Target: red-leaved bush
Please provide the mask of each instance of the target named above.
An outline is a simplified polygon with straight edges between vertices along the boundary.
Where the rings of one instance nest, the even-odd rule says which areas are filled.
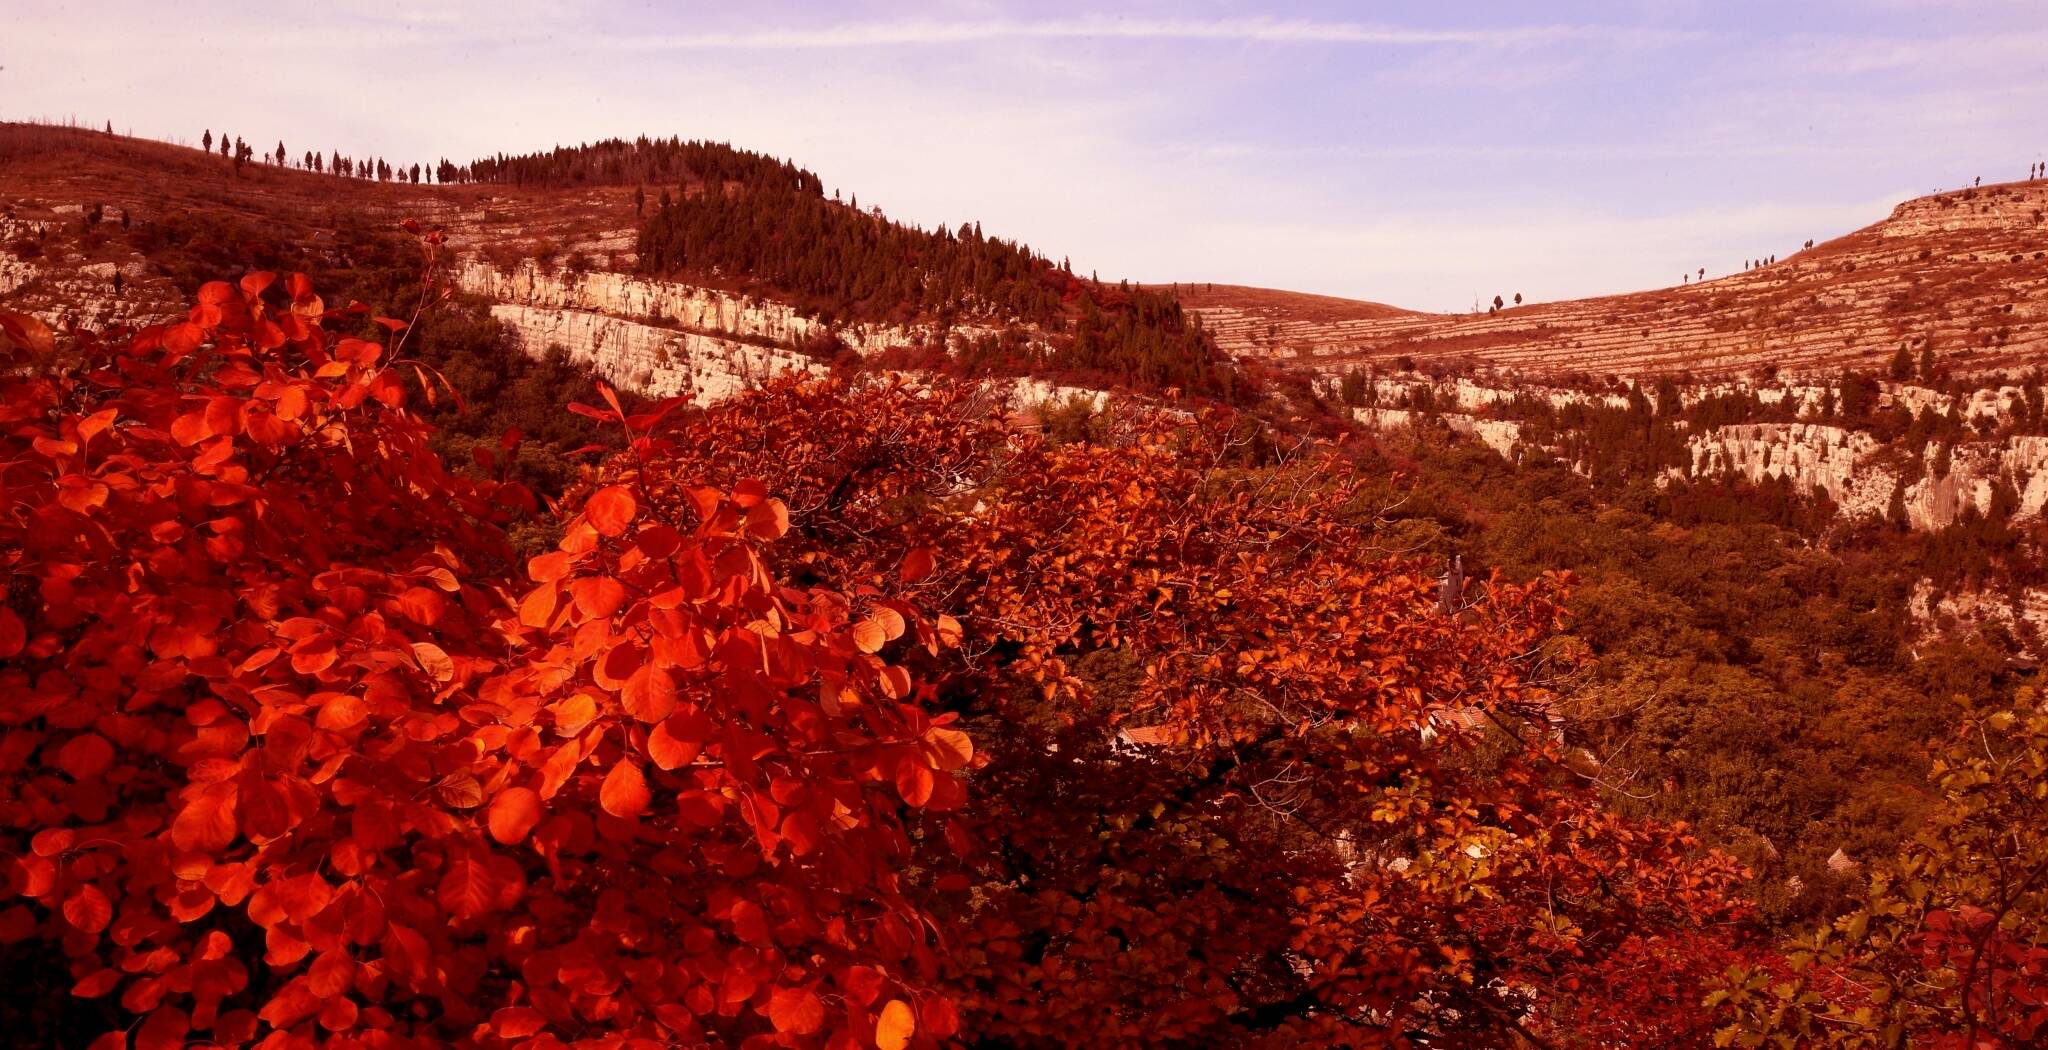
[[[0,372],[0,787],[0,943],[59,945],[73,995],[106,1007],[69,1023],[95,1046],[497,1046],[742,1044],[904,1048],[947,1038],[958,1022],[927,980],[936,971],[930,924],[899,889],[905,806],[956,806],[971,743],[914,702],[920,688],[890,654],[942,645],[939,626],[873,588],[846,594],[783,585],[764,553],[787,526],[786,510],[756,481],[654,496],[625,456],[568,518],[559,548],[532,559],[515,583],[494,520],[525,493],[451,475],[426,448],[426,428],[405,410],[412,376],[380,343],[329,335],[322,302],[302,276],[205,285],[187,319],[105,345],[85,338],[62,356],[31,318],[6,314]]]

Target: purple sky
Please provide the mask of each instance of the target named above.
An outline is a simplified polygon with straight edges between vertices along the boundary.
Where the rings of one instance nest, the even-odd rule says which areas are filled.
[[[1546,299],[1661,286],[1702,265],[1712,274],[1880,219],[1897,200],[1970,181],[2017,178],[2048,149],[2048,0],[1643,0],[1639,2],[1231,4],[1184,0],[1093,10],[1060,3],[580,3],[568,0],[172,4],[11,0],[0,8],[0,118],[73,118],[153,137],[192,142],[205,127],[271,143],[421,162],[637,133],[720,139],[790,157],[897,218],[922,224],[971,220],[1109,278],[1254,283],[1448,310],[1500,292]]]

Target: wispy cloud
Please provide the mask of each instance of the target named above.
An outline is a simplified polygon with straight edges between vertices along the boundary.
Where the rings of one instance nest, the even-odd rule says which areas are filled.
[[[839,24],[809,28],[752,30],[623,37],[615,43],[642,50],[749,50],[914,47],[998,41],[1081,39],[1137,39],[1313,45],[1426,46],[1452,45],[1493,47],[1575,41],[1646,43],[1679,39],[1688,34],[1605,25],[1546,25],[1476,29],[1434,29],[1391,26],[1357,22],[1266,18],[1178,19],[1092,16],[1041,20],[999,19],[964,21],[918,20]]]

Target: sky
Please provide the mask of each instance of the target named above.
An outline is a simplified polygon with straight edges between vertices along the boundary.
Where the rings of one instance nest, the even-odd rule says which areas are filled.
[[[866,205],[919,225],[973,221],[1107,279],[1253,284],[1443,310],[1464,310],[1497,294],[1556,299],[1661,287],[1703,267],[1712,275],[1880,220],[1899,200],[1970,182],[2016,179],[2048,154],[2048,0],[1636,0],[1632,2],[1136,3],[1113,6],[1002,2],[625,3],[570,0],[331,0],[293,4],[10,0],[0,7],[0,119],[73,119],[153,138],[194,142],[206,128],[265,144],[427,162],[639,134],[719,140],[791,158]]]

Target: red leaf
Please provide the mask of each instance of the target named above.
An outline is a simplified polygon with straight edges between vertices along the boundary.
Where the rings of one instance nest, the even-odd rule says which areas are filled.
[[[526,787],[512,787],[504,790],[492,801],[488,813],[488,825],[493,838],[501,844],[514,845],[524,840],[540,820],[540,801],[536,792]]]
[[[401,593],[396,600],[398,609],[406,618],[424,626],[431,626],[438,623],[447,606],[447,599],[438,591],[428,587],[415,586]]]
[[[105,994],[113,989],[119,982],[122,976],[120,971],[105,967],[78,981],[72,988],[72,995],[83,998],[94,998]]]
[[[324,998],[342,995],[353,984],[356,972],[356,963],[345,946],[321,953],[309,968],[307,976],[309,989]]]
[[[649,661],[628,679],[620,693],[621,701],[627,712],[639,721],[647,723],[660,722],[674,712],[677,705],[676,691],[673,679],[664,668]]]
[[[771,995],[768,1010],[770,1021],[778,1031],[801,1035],[815,1033],[822,1027],[825,1019],[825,1005],[814,992],[807,988],[776,988]]]
[[[56,756],[56,765],[75,779],[81,782],[98,776],[110,766],[114,757],[114,748],[105,738],[93,733],[86,733],[68,740],[59,750]]]
[[[701,751],[703,735],[706,727],[701,716],[676,715],[662,722],[649,734],[647,748],[649,757],[663,770],[672,770],[691,763]]]
[[[493,1012],[491,1023],[496,1035],[504,1039],[523,1039],[538,1032],[544,1027],[545,1019],[540,1012],[530,1007],[506,1007]]]
[[[637,763],[629,759],[621,759],[614,766],[603,782],[600,792],[600,804],[606,812],[621,818],[636,817],[645,812],[651,802],[651,792]]]
[[[604,576],[594,576],[580,579],[569,585],[571,597],[577,607],[587,619],[608,619],[629,599],[626,590],[617,580]]]
[[[438,886],[437,898],[442,907],[459,918],[472,918],[491,912],[497,894],[495,881],[484,864],[472,856],[465,854],[453,859]]]
[[[623,534],[637,512],[637,503],[629,490],[622,486],[613,485],[599,490],[590,497],[585,506],[585,517],[601,535],[615,537]]]
[[[25,624],[13,610],[0,606],[0,659],[12,658],[22,651],[26,643],[26,631]]]
[[[107,927],[113,917],[113,907],[106,895],[95,885],[89,883],[81,886],[63,902],[61,910],[66,920],[77,929],[89,933],[97,933]]]
[[[180,849],[190,851],[214,851],[224,848],[234,841],[239,831],[236,815],[236,794],[231,782],[212,786],[189,799],[173,821],[171,835],[174,844]]]
[[[896,786],[903,799],[911,805],[921,807],[931,799],[934,787],[934,777],[930,768],[915,758],[906,757],[899,761],[896,776]]]
[[[899,578],[905,583],[915,582],[929,576],[935,569],[936,562],[933,552],[930,548],[921,546],[912,549],[905,555],[899,571]]]
[[[531,579],[537,582],[550,582],[561,579],[569,574],[573,567],[575,559],[573,555],[565,552],[556,551],[534,557],[528,561],[528,572]]]

